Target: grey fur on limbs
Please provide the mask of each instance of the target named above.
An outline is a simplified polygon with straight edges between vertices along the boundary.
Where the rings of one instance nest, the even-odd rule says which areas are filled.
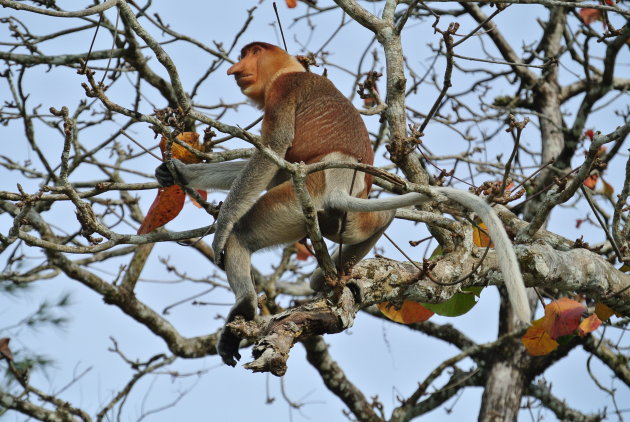
[[[526,290],[524,284],[515,252],[502,224],[495,212],[484,200],[466,191],[445,187],[430,187],[435,191],[475,212],[486,225],[495,247],[498,263],[503,275],[510,302],[518,318],[527,324],[531,323],[531,311],[529,307]],[[409,193],[391,198],[363,199],[352,197],[342,190],[336,190],[328,196],[326,206],[345,211],[380,211],[420,204],[429,200],[427,196],[420,193]]]

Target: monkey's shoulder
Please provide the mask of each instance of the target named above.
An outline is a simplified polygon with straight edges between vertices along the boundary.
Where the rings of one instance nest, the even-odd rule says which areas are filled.
[[[325,77],[309,72],[291,72],[279,76],[273,83],[273,88],[271,89],[272,97],[267,99],[268,103],[289,102],[298,104],[305,101],[310,101],[317,99],[325,98],[339,100],[346,100],[344,96],[339,91],[330,80]]]

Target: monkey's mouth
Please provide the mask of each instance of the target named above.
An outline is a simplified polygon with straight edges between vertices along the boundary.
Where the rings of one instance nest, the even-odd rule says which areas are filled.
[[[244,85],[248,85],[254,82],[252,81],[253,75],[251,74],[238,74],[240,75],[235,75],[235,79],[238,86],[241,87]]]

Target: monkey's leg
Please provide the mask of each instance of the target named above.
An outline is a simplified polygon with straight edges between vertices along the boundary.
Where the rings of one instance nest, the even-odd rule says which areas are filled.
[[[257,297],[250,271],[251,254],[258,250],[285,243],[295,242],[307,236],[303,214],[290,182],[285,182],[271,189],[258,200],[254,205],[236,224],[226,244],[224,261],[227,278],[236,297],[235,303],[228,316],[226,323],[233,321],[238,315],[242,316],[247,320],[253,320],[256,314],[257,306]],[[236,361],[240,359],[239,348],[240,338],[227,327],[222,332],[217,348],[225,364],[235,367]],[[316,199],[317,185],[323,181],[323,176],[313,175],[307,179],[307,188],[313,196],[315,203],[320,201]]]
[[[385,231],[395,216],[395,210],[387,211],[348,213],[346,220],[345,228],[340,228],[339,233],[333,236],[326,236],[330,239],[343,245],[341,249],[341,263],[339,255],[340,253],[339,249],[333,254],[332,259],[340,271],[345,269],[348,265],[353,265],[360,261],[374,246]],[[324,289],[324,280],[322,271],[318,267],[311,277],[310,285],[313,290],[320,291]]]

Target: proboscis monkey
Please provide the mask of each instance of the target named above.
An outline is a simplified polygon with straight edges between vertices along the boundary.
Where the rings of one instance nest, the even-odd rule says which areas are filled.
[[[374,155],[366,128],[358,112],[327,78],[307,72],[295,58],[276,46],[261,42],[254,42],[242,48],[240,61],[229,68],[227,73],[234,76],[242,92],[265,112],[262,127],[262,143],[290,162],[313,163],[323,161],[373,164]],[[213,246],[216,262],[223,264],[236,299],[227,319],[229,323],[239,314],[249,321],[255,318],[257,306],[257,297],[250,273],[251,254],[257,250],[300,240],[307,235],[305,221],[301,207],[288,176],[260,151],[256,151],[250,160],[219,163],[185,164],[173,159],[178,176],[183,183],[198,189],[224,189],[230,191],[217,217]],[[342,244],[340,269],[350,262],[357,262],[369,252],[393,219],[397,207],[415,204],[428,200],[426,196],[415,193],[384,199],[366,199],[371,186],[371,176],[348,169],[329,169],[308,175],[306,186],[318,211],[318,220],[322,233],[327,238]],[[434,188],[444,195],[475,211],[486,224],[495,244],[512,303],[522,319],[529,321],[529,309],[517,261],[510,242],[496,214],[483,200],[469,193],[450,188]],[[238,351],[240,339],[226,327],[222,332],[217,348],[224,362],[234,367],[240,356]],[[174,177],[163,163],[156,171],[157,180],[164,186],[174,184]],[[310,280],[314,290],[323,290],[323,276],[318,269]],[[334,263],[339,263],[339,250],[333,256]],[[343,226],[344,211],[350,211]]]

